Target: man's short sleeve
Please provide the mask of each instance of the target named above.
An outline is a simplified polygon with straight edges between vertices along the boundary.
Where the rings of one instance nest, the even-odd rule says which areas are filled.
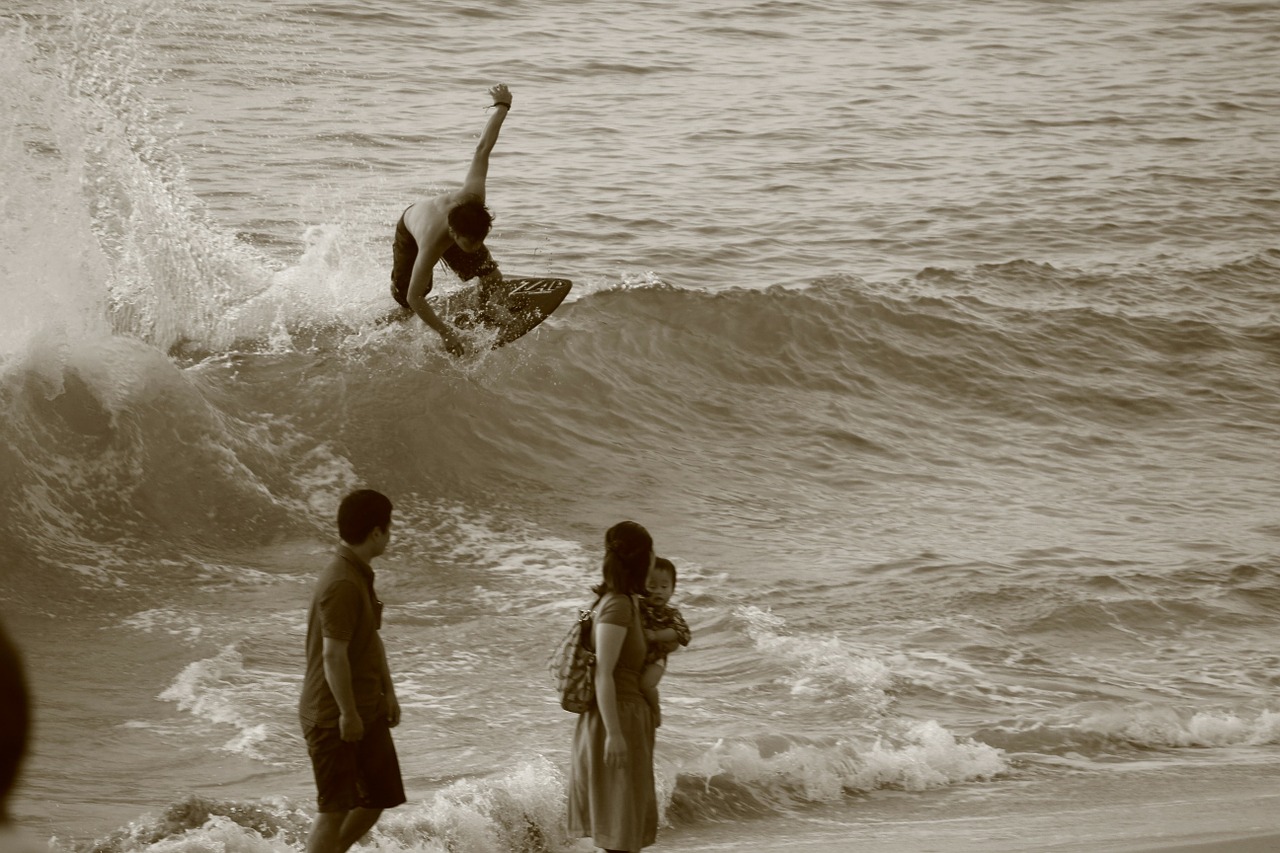
[[[320,595],[318,605],[322,636],[337,640],[347,641],[353,637],[363,606],[362,598],[358,589],[349,581],[341,580],[330,584]]]

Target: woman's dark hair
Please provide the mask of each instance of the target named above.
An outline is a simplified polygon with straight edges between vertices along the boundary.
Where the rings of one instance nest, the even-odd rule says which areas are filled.
[[[386,529],[390,523],[393,503],[384,495],[374,490],[364,489],[353,492],[345,497],[340,504],[337,518],[339,534],[343,541],[352,545],[361,545],[375,529]]]
[[[30,699],[21,655],[0,625],[0,826],[8,822],[7,799],[16,782],[21,764],[26,751],[28,732],[31,720]]]
[[[608,529],[604,538],[605,550],[602,568],[603,583],[594,588],[597,595],[602,595],[606,592],[643,595],[646,590],[646,580],[653,548],[652,537],[642,525],[632,521],[623,521]]]
[[[677,575],[676,568],[673,562],[667,558],[657,557],[654,562],[654,570],[666,571],[670,574],[672,582],[672,591],[676,588]]]

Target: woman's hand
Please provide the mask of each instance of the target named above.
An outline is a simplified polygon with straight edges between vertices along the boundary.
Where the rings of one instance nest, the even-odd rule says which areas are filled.
[[[621,769],[626,767],[628,763],[628,753],[625,737],[621,735],[616,736],[606,733],[604,748],[604,757],[606,766],[615,769]]]

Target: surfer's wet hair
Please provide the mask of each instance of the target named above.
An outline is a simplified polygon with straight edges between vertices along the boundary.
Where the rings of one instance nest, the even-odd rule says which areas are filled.
[[[633,521],[624,521],[613,526],[605,533],[605,553],[602,567],[603,583],[595,588],[596,593],[601,595],[608,591],[630,595],[635,594],[643,595],[646,591],[646,580],[653,548],[652,537],[643,526]]]
[[[447,218],[448,225],[454,234],[468,240],[479,242],[486,238],[491,228],[493,220],[492,212],[478,199],[469,199],[452,208],[448,213]]]
[[[384,495],[374,490],[362,489],[351,493],[344,498],[339,507],[337,519],[340,537],[345,542],[352,545],[362,545],[374,530],[388,528],[393,507],[391,501]]]

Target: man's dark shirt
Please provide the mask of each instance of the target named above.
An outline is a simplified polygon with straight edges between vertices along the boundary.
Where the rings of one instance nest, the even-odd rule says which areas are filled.
[[[324,727],[338,726],[340,709],[325,677],[323,661],[323,637],[347,641],[353,691],[360,717],[367,721],[386,711],[383,684],[384,654],[379,635],[382,605],[374,593],[374,571],[344,545],[339,547],[336,555],[317,580],[309,612],[306,645],[306,668],[299,711],[302,724]]]

